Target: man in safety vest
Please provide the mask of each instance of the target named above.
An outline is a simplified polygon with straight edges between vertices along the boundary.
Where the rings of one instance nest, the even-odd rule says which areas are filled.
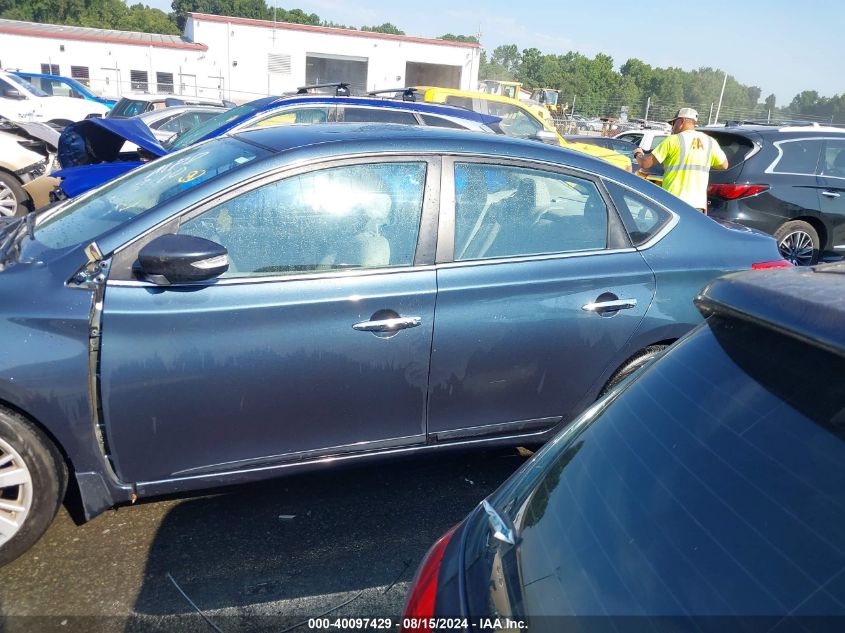
[[[648,155],[639,147],[634,150],[635,159],[641,168],[647,169],[661,162],[664,170],[663,188],[706,214],[707,210],[707,189],[710,169],[727,169],[729,165],[726,155],[714,138],[695,130],[698,117],[697,111],[691,108],[681,108],[671,121],[672,133],[653,149]]]

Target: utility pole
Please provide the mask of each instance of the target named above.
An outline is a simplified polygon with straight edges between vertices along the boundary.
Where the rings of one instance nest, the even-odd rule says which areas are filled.
[[[573,95],[573,100],[570,115],[571,116],[575,114],[575,110],[576,96],[578,95]]]
[[[723,83],[719,99],[719,101],[716,113],[716,118],[714,123],[718,123],[718,120],[722,103],[724,93],[728,74],[729,73],[725,72]]]
[[[712,124],[712,116],[714,104],[715,103],[711,102],[710,113],[709,111],[708,118],[708,124]]]
[[[647,100],[644,119],[646,121],[648,121],[648,117],[650,108],[650,99],[651,101],[650,95]]]

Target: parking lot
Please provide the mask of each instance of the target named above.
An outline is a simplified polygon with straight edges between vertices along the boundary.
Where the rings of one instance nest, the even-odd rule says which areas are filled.
[[[4,568],[0,594],[0,610],[6,617],[5,630],[213,630],[196,612],[174,584],[223,632],[238,631],[244,617],[250,616],[249,630],[279,631],[347,603],[332,615],[399,618],[414,571],[430,545],[500,484],[525,460],[515,451],[507,450],[388,463],[237,487],[198,498],[147,502],[115,510],[77,527],[64,508],[40,542],[25,555]]]

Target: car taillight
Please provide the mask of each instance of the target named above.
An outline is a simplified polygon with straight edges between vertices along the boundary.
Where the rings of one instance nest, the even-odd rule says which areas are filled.
[[[774,269],[785,268],[792,268],[794,264],[784,259],[772,261],[764,262],[758,262],[752,264],[752,270]]]
[[[769,189],[769,185],[751,184],[711,184],[708,188],[708,196],[728,200],[734,200],[759,194]]]
[[[456,525],[447,532],[430,548],[417,573],[404,611],[403,620],[400,632],[430,633],[431,629],[429,625],[434,613],[435,601],[441,564],[445,551],[458,526]]]

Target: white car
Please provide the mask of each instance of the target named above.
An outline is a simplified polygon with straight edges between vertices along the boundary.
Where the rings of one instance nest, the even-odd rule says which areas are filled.
[[[47,123],[57,127],[63,127],[70,123],[94,116],[104,116],[110,109],[106,106],[94,101],[58,96],[51,96],[14,74],[0,71],[0,115],[12,121],[27,121]]]
[[[653,129],[640,129],[623,132],[614,136],[614,138],[625,140],[637,145],[645,151],[649,151],[653,149],[669,135],[666,131]]]
[[[0,118],[0,218],[24,214],[28,209],[44,204],[42,200],[35,200],[32,194],[25,190],[25,186],[49,170],[54,160],[58,138],[58,133],[47,125],[33,123],[14,123]]]

